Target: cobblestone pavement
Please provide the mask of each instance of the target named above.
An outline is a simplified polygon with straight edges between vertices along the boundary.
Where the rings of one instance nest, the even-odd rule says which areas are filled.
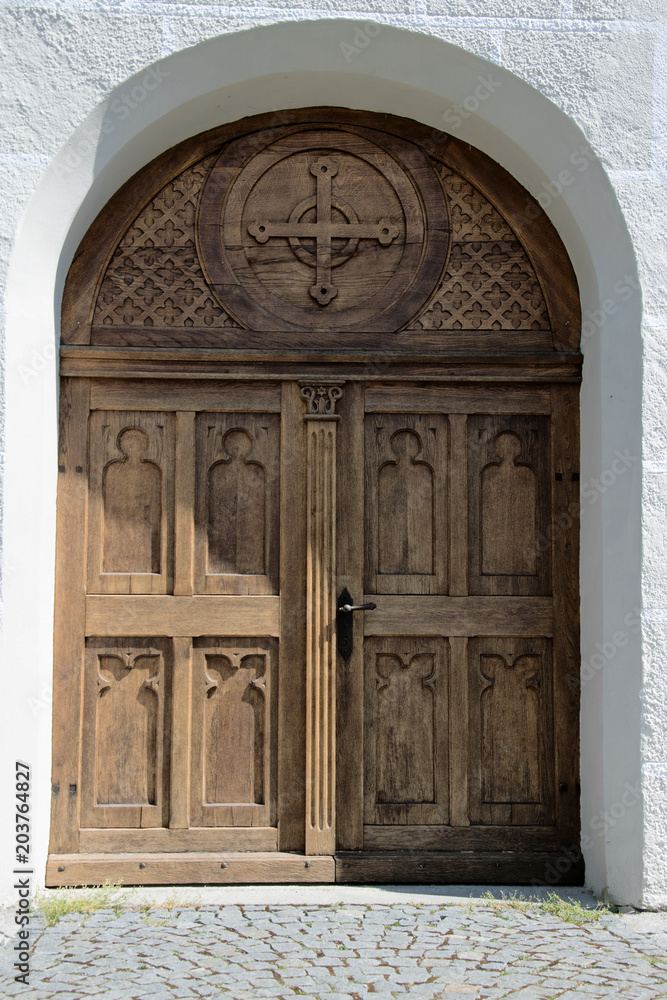
[[[302,904],[175,906],[168,908],[102,910],[89,915],[67,914],[52,928],[34,919],[29,987],[13,982],[11,947],[1,949],[0,996],[38,1000],[80,1000],[88,996],[116,1000],[229,997],[235,1000],[300,997],[333,1000],[407,996],[428,1000],[461,996],[475,1000],[545,1000],[550,997],[582,1000],[603,997],[644,1000],[667,997],[667,915],[640,914],[608,915],[579,927],[534,907],[522,911],[480,900],[458,900],[444,904],[427,898],[425,902]]]

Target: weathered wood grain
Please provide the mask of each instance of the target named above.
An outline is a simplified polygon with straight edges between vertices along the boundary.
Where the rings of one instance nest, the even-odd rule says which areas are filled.
[[[48,855],[46,871],[46,885],[51,887],[60,886],[99,885],[107,880],[122,881],[125,886],[137,885],[206,884],[214,885],[268,883],[332,883],[335,879],[335,868],[333,856],[301,856],[294,854],[254,852],[219,852],[95,854],[80,855],[74,854]]]
[[[187,631],[191,636],[260,634],[276,636],[280,635],[280,598],[269,596],[250,596],[246,597],[226,596],[163,597],[141,596],[93,596],[86,598],[86,631],[88,635],[100,635],[131,634],[143,636],[163,635],[178,636]]]
[[[487,635],[553,635],[552,599],[548,597],[454,597],[372,595],[364,595],[364,602],[375,601],[378,608],[365,616],[364,626],[366,635],[374,636],[389,635],[431,635],[454,636]]]

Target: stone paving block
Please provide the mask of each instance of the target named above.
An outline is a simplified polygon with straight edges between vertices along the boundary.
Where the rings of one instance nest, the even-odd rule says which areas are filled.
[[[645,957],[657,949],[655,937],[636,933],[618,918],[581,929],[550,918],[538,924],[517,910],[498,915],[481,910],[448,909],[446,922],[418,908],[410,911],[399,905],[381,910],[337,911],[333,908],[238,908],[233,912],[211,909],[153,921],[136,912],[94,921],[77,917],[36,935],[31,995],[23,994],[22,1000],[63,1000],[73,993],[80,1000],[89,995],[112,1000],[164,1000],[223,996],[238,1000],[267,996],[274,1000],[313,995],[318,998],[385,996],[441,1000],[458,996],[491,1000],[538,1000],[606,997],[622,1000],[656,1000],[667,995],[665,970],[652,967]],[[0,995],[19,996],[12,986]],[[255,913],[263,928],[251,926]]]

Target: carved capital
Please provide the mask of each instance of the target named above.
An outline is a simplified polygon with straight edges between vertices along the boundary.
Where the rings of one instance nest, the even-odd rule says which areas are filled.
[[[342,397],[342,387],[338,384],[322,384],[318,385],[304,385],[301,389],[301,395],[307,404],[307,412],[304,418],[306,420],[318,419],[339,420],[341,416],[335,413],[336,401]]]

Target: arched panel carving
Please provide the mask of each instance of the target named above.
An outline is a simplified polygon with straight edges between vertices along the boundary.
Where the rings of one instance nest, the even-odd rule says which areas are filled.
[[[523,449],[523,442],[516,434],[506,432],[498,435],[492,444],[501,461],[488,465],[481,473],[481,574],[488,576],[537,576],[537,478],[534,469],[518,462],[517,458]]]
[[[502,416],[481,414],[470,416],[467,423],[468,451],[468,563],[470,593],[493,595],[524,595],[549,593],[551,589],[551,530],[550,526],[551,482],[551,441],[548,418],[536,416]]]
[[[266,827],[275,822],[277,763],[276,725],[278,668],[277,644],[269,638],[239,639],[209,638],[194,640],[192,654],[192,741],[190,759],[190,820],[196,827]]]
[[[173,414],[159,411],[101,410],[91,413],[89,425],[90,456],[89,461],[88,558],[88,588],[90,593],[114,594],[166,593],[172,584],[174,436]]]
[[[448,559],[448,448],[449,430],[447,418],[435,413],[428,415],[382,413],[367,415],[365,438],[367,470],[366,511],[366,586],[377,593],[396,594],[447,593],[449,576]]]
[[[118,436],[118,446],[124,457],[109,463],[103,472],[102,497],[104,530],[102,568],[104,573],[160,573],[161,551],[161,521],[162,475],[159,466],[143,457],[150,447],[150,440],[146,432],[138,428],[127,428]]]
[[[280,421],[277,414],[221,413],[203,412],[196,416],[196,434],[197,478],[195,532],[195,587],[197,593],[222,594],[278,593]]]

